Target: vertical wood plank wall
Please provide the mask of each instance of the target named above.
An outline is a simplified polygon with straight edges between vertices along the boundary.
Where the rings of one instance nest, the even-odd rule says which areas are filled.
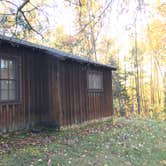
[[[18,101],[10,102],[0,102],[0,133],[3,132],[14,131],[31,127],[32,126],[40,121],[40,113],[41,109],[43,109],[43,89],[43,77],[42,73],[43,67],[44,57],[42,58],[41,59],[39,53],[35,55],[34,51],[31,51],[27,49],[25,49],[9,46],[11,45],[2,45],[1,43],[0,48],[0,56],[4,56],[5,55],[10,56],[14,56],[18,57],[19,61],[19,77],[20,81],[19,82],[20,98]]]
[[[0,56],[4,54],[10,56],[17,56],[19,59],[20,65],[19,63],[20,89],[20,100],[17,102],[10,102],[12,103],[4,102],[5,103],[0,102],[0,133],[3,132],[14,131],[26,128],[30,128],[31,126],[45,122],[59,124],[62,126],[70,125],[76,123],[76,124],[93,119],[96,119],[112,115],[112,78],[111,71],[107,69],[102,68],[93,66],[89,66],[75,62],[70,60],[60,61],[55,58],[55,57],[43,54],[38,51],[35,51],[31,49],[13,46],[5,44],[0,44]],[[87,86],[87,70],[91,70],[103,72],[103,92],[92,92],[88,91]]]
[[[42,73],[43,77],[43,81],[44,87],[42,88],[44,92],[44,93],[41,97],[43,101],[42,102],[43,106],[42,106],[40,114],[41,114],[41,120],[40,120],[43,124],[46,123],[50,125],[51,123],[54,125],[58,125],[59,123],[59,115],[60,117],[59,110],[60,112],[59,107],[60,105],[58,97],[58,76],[58,65],[59,61],[54,57],[48,56],[47,57],[45,60],[44,69]]]
[[[113,114],[112,103],[112,78],[111,71],[103,69],[96,67],[89,66],[89,67],[83,64],[81,65],[75,62],[67,61],[63,61],[65,62],[61,62],[60,74],[61,84],[61,101],[62,105],[61,116],[62,117],[60,121],[62,126],[69,125],[77,123],[81,123],[81,122],[99,118],[109,116]],[[103,72],[103,88],[104,88],[102,92],[95,92],[88,91],[87,86],[87,74],[88,70],[98,71]]]

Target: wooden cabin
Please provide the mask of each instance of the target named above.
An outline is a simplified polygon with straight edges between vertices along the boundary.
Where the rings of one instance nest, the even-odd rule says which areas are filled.
[[[70,54],[51,48],[30,43],[25,41],[4,36],[0,36],[0,133],[32,128],[35,124],[56,124],[62,126],[77,124],[86,121],[103,117],[111,116],[113,112],[112,85],[112,72],[115,68],[113,67],[94,62],[81,57]]]

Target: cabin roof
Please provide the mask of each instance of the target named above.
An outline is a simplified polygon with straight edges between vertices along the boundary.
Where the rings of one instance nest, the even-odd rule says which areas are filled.
[[[77,56],[79,55],[74,55],[70,53],[67,53],[63,51],[45,46],[36,44],[23,40],[17,38],[9,37],[2,35],[0,35],[0,39],[1,43],[2,41],[13,44],[17,46],[19,46],[35,49],[45,53],[49,55],[51,55],[57,57],[58,59],[62,59],[64,60],[69,59],[79,62],[83,63],[92,64],[96,66],[99,66],[109,68],[113,70],[117,70],[116,69],[114,66],[102,64],[103,63],[96,62],[85,57]]]

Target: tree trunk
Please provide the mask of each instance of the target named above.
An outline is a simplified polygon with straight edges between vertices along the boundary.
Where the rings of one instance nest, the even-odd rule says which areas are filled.
[[[166,73],[165,71],[164,76],[163,82],[164,90],[164,111],[166,114]]]
[[[140,83],[139,78],[139,70],[138,61],[138,57],[137,42],[137,29],[136,25],[137,17],[136,15],[135,22],[135,57],[136,71],[136,80],[135,78],[136,82],[136,93],[137,101],[138,113],[139,115],[141,111],[141,107],[140,92],[140,86],[138,85],[140,85],[139,81]]]

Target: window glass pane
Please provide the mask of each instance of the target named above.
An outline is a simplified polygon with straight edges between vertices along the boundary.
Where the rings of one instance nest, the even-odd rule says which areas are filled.
[[[1,79],[8,79],[8,69],[2,68],[4,69],[1,69],[0,74],[1,72]]]
[[[16,89],[16,81],[9,81],[9,90],[12,90]]]
[[[3,90],[8,90],[9,81],[3,80],[1,81],[0,82],[0,89]]]
[[[1,90],[1,100],[8,100],[8,90]]]
[[[0,66],[1,72],[0,70],[1,75],[1,79],[4,78],[2,79],[7,79],[8,77],[8,61],[3,59],[1,59],[0,62]]]
[[[1,66],[1,70],[3,68],[4,69],[8,69],[8,60],[1,59],[1,65],[0,63]]]
[[[18,81],[17,72],[17,64],[16,59],[0,59],[0,100],[2,101],[7,100],[11,101],[9,100],[16,100],[18,97],[18,89],[17,85]]]
[[[102,79],[101,75],[97,75],[96,78],[96,85],[95,85],[97,89],[101,89],[102,87]]]
[[[16,77],[16,75],[15,70],[9,69],[9,79],[15,79]]]
[[[88,76],[88,88],[94,90],[92,89],[97,90],[102,90],[103,88],[103,78],[102,73],[92,72],[94,73],[89,73]]]
[[[14,60],[10,60],[8,61],[9,69],[15,70],[14,69]]]
[[[16,91],[14,90],[9,90],[9,100],[15,100],[16,98]]]

